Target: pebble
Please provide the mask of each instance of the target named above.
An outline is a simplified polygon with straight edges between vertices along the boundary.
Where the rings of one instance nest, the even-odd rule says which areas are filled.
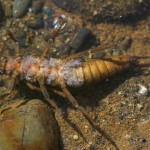
[[[32,17],[32,20],[30,20],[27,22],[27,26],[33,29],[38,29],[43,27],[44,23],[43,24],[43,19],[42,15],[40,15]]]
[[[89,129],[89,126],[86,125],[84,128],[84,132],[87,133]]]
[[[78,135],[73,135],[73,139],[76,140],[80,139],[79,138]]]
[[[93,118],[91,119],[95,121],[97,117],[96,113],[93,113],[91,118]]]
[[[43,7],[44,1],[38,0],[36,1],[34,1],[32,7],[32,9],[33,13],[37,14],[37,13],[41,12]]]
[[[143,138],[138,141],[141,143],[146,143],[147,141],[147,140]]]
[[[89,38],[91,33],[91,32],[88,28],[82,27],[84,28],[80,28],[78,32],[77,32],[75,37],[72,42],[71,46],[76,52],[80,52],[79,51],[84,44],[85,46],[86,41],[87,43],[87,38]]]
[[[146,86],[140,85],[139,84],[139,89],[138,94],[145,96],[149,95],[148,94],[148,90]]]
[[[13,15],[14,17],[19,18],[25,15],[27,12],[31,3],[32,3],[32,0],[15,0],[14,2],[13,11]]]
[[[143,108],[143,105],[141,104],[137,104],[137,107],[140,112]]]

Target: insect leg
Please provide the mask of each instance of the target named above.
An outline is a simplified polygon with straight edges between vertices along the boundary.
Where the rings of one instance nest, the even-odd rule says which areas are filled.
[[[41,89],[38,87],[28,82],[25,84],[32,90],[40,91],[41,93]]]
[[[47,55],[49,50],[52,48],[54,42],[53,39],[49,39],[49,40],[45,49],[41,57],[44,58],[46,58]]]
[[[61,109],[59,109],[56,103],[53,99],[51,99],[45,86],[44,79],[45,78],[42,78],[38,79],[38,81],[40,86],[41,92],[42,92],[45,99],[45,101],[46,99],[48,103],[54,108],[55,108],[55,109],[59,114],[63,116],[63,113]]]
[[[41,89],[40,88],[36,86],[31,83],[27,82],[26,85],[32,90],[40,91],[41,93]],[[51,87],[50,86],[50,90],[56,94],[62,97],[65,97],[64,93],[55,89]]]
[[[63,92],[59,91],[54,88],[50,87],[50,90],[54,93],[62,97],[66,98],[65,94]]]
[[[63,79],[61,78],[59,81],[61,87],[64,93],[68,99],[72,104],[73,106],[77,108],[77,109],[83,113],[83,116],[84,114],[86,118],[92,126],[93,127],[101,134],[114,146],[117,150],[119,150],[119,149],[116,144],[111,138],[111,137],[108,136],[107,133],[97,126],[97,125],[91,118],[89,114],[86,110],[86,109],[78,105],[77,101],[76,101],[67,88],[65,83]]]
[[[62,90],[67,98],[75,108],[76,108],[84,114],[91,123],[95,125],[94,121],[91,119],[90,115],[86,110],[86,109],[78,105],[77,101],[75,99],[72,95],[67,88],[67,87],[64,80],[61,78],[59,81],[59,83],[61,87]]]
[[[74,54],[63,59],[63,62],[66,62],[72,59],[79,58],[81,58],[83,56],[89,56],[97,52],[103,51],[106,50],[106,49],[119,44],[119,42],[116,42],[116,43],[108,45],[105,45],[94,49],[90,51],[88,50],[78,53]]]
[[[62,28],[65,23],[65,21],[63,18],[60,23],[60,27],[59,25],[58,29],[55,29],[52,34],[50,39],[49,40],[45,50],[44,51],[42,55],[42,58],[45,58],[46,57],[48,52],[53,46],[55,39],[59,34]]]
[[[41,89],[38,87],[28,82],[25,84],[32,90],[40,91],[41,93]],[[56,94],[60,96],[65,97],[64,93],[55,89],[50,87],[50,90]]]

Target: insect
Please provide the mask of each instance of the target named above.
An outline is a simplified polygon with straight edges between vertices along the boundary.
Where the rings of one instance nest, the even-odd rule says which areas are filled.
[[[0,71],[1,75],[9,75],[11,79],[11,83],[9,85],[7,93],[4,93],[4,95],[11,93],[15,85],[23,80],[30,89],[35,90],[42,92],[45,99],[56,111],[63,116],[63,112],[57,105],[57,104],[50,96],[46,87],[49,86],[51,91],[67,99],[75,108],[83,113],[91,124],[98,130],[96,123],[91,119],[90,115],[84,107],[80,106],[70,92],[68,88],[69,86],[76,87],[106,79],[111,76],[115,75],[117,73],[135,66],[150,65],[148,64],[141,64],[137,61],[147,57],[130,56],[126,55],[114,56],[102,56],[98,59],[93,59],[91,56],[97,52],[102,51],[114,45],[117,45],[118,43],[107,46],[99,47],[95,49],[90,51],[86,51],[69,56],[61,59],[55,58],[47,58],[48,52],[51,48],[51,47],[55,40],[55,38],[59,33],[61,26],[54,33],[42,55],[40,57],[30,56],[32,55],[22,57],[20,54],[20,49],[17,41],[14,36],[12,32],[8,30],[8,33],[13,40],[16,44],[15,52],[15,58],[4,57],[0,56]],[[105,137],[118,149],[115,143],[109,138],[106,135]],[[55,87],[60,86],[61,91],[56,89]],[[83,57],[87,56],[89,57],[86,61]],[[39,86],[34,85],[39,82]],[[63,26],[63,21],[62,24]]]
[[[63,97],[67,98],[72,105],[79,110],[86,116],[90,119],[90,116],[84,107],[79,106],[77,102],[68,89],[68,86],[76,87],[80,86],[105,79],[115,74],[124,70],[128,69],[133,66],[141,66],[143,65],[138,63],[138,60],[147,57],[141,57],[124,55],[118,56],[104,56],[99,59],[90,59],[85,61],[81,58],[86,55],[91,55],[97,52],[105,49],[113,45],[106,46],[92,50],[93,51],[86,51],[72,55],[62,59],[52,58],[46,59],[48,51],[52,47],[48,45],[41,57],[37,57],[31,56],[21,57],[18,43],[14,36],[12,32],[8,30],[8,33],[12,39],[16,42],[16,58],[0,57],[0,73],[3,75],[9,75],[11,79],[11,83],[6,94],[10,94],[16,83],[18,79],[21,80],[25,80],[28,87],[33,90],[37,90],[42,92],[44,97],[50,104],[53,107],[61,114],[63,114],[61,110],[57,105],[55,101],[50,97],[46,87],[46,85],[50,86],[51,91]],[[53,38],[49,41],[52,43],[55,37],[58,33],[60,29],[58,29],[54,34]],[[56,86],[60,86],[61,91],[59,91],[54,88],[52,88]],[[33,84],[37,82],[39,83],[39,88]],[[92,118],[90,121],[93,122]]]

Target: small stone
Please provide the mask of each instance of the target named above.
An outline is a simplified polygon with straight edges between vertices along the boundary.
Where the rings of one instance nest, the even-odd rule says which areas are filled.
[[[43,7],[44,1],[38,0],[36,1],[34,1],[32,7],[32,9],[33,13],[37,14],[38,12],[39,14],[40,10],[41,12]]]
[[[27,22],[27,26],[33,29],[37,29],[42,28],[44,24],[43,21],[43,17],[40,15],[36,16],[35,15],[32,19]]]
[[[91,118],[93,118],[91,119],[95,121],[97,117],[96,113],[93,113]]]
[[[86,125],[85,124],[85,129],[88,129],[90,127]]]
[[[141,104],[137,104],[138,111],[139,109],[141,111],[143,109],[143,105]]]
[[[33,9],[32,11],[32,8],[29,8],[28,11],[30,13],[32,13]]]
[[[149,95],[148,94],[148,90],[146,86],[140,85],[139,84],[139,89],[138,94],[145,96]]]
[[[89,128],[90,127],[86,125],[84,128],[85,128],[84,131],[86,134],[88,132]]]
[[[73,135],[73,139],[76,140],[80,139],[79,138],[78,135]]]
[[[140,139],[139,141],[142,143],[146,143],[148,141],[145,139]]]
[[[29,7],[32,2],[32,0],[16,0],[14,1],[13,12],[13,16],[17,18],[21,17],[26,14],[27,10],[28,12]]]

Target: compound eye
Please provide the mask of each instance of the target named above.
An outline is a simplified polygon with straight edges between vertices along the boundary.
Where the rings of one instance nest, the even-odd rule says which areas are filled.
[[[67,19],[65,15],[61,15],[59,16],[55,16],[57,17],[51,18],[49,17],[46,22],[46,27],[49,29],[60,30],[64,29],[67,23]]]
[[[66,26],[66,22],[67,20],[65,15],[62,15],[58,17],[55,17],[53,21],[54,29],[56,30],[61,29],[61,30]]]

